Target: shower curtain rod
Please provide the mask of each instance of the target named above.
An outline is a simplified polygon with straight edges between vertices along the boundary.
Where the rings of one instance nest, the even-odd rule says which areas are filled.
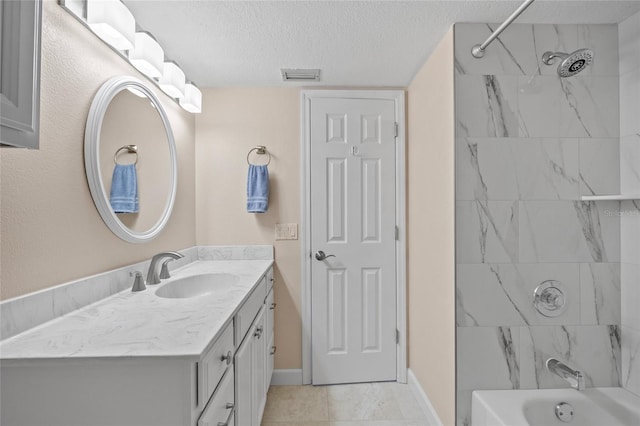
[[[481,58],[484,56],[486,47],[496,38],[531,4],[535,0],[526,0],[523,4],[518,7],[515,12],[511,15],[488,37],[486,41],[481,44],[478,44],[472,47],[471,51],[472,55],[476,58]]]

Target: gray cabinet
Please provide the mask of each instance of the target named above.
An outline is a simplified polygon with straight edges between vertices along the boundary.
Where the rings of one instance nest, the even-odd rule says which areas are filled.
[[[2,1],[0,4],[0,20],[1,24],[0,39],[0,144],[17,147],[34,148],[39,148],[39,111],[41,14],[42,0]]]

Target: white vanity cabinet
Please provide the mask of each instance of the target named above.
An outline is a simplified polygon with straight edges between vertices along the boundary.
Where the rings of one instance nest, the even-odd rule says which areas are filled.
[[[272,284],[272,270],[271,266],[234,310],[232,314],[215,333],[215,338],[199,356],[134,356],[79,358],[2,359],[0,367],[0,381],[3,387],[0,397],[0,424],[10,426],[86,426],[95,425],[176,426],[259,426],[266,401],[266,396],[271,376],[268,340],[273,337]],[[189,327],[184,327],[179,333],[189,333]],[[149,336],[149,344],[156,344],[153,336]]]

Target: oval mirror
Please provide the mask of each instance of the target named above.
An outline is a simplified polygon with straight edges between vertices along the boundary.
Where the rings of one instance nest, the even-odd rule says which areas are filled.
[[[120,238],[131,243],[143,243],[151,240],[159,234],[169,220],[175,199],[177,179],[177,163],[174,136],[167,115],[155,94],[140,80],[133,77],[124,76],[111,78],[100,88],[93,101],[89,112],[85,134],[85,164],[88,182],[95,205],[106,225]]]

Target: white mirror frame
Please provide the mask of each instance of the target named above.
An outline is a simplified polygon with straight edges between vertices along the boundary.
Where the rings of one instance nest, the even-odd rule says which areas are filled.
[[[145,243],[158,236],[169,220],[174,205],[177,183],[177,156],[174,137],[167,115],[156,95],[140,80],[134,77],[126,76],[119,76],[109,80],[101,86],[92,103],[89,111],[85,133],[84,155],[87,179],[89,184],[91,194],[97,209],[104,222],[115,235],[124,240],[131,243]],[[100,170],[100,137],[104,116],[111,102],[116,95],[127,88],[134,88],[145,94],[158,112],[165,128],[170,154],[170,177],[171,187],[170,194],[161,217],[150,229],[140,232],[129,229],[117,217],[110,204]]]

